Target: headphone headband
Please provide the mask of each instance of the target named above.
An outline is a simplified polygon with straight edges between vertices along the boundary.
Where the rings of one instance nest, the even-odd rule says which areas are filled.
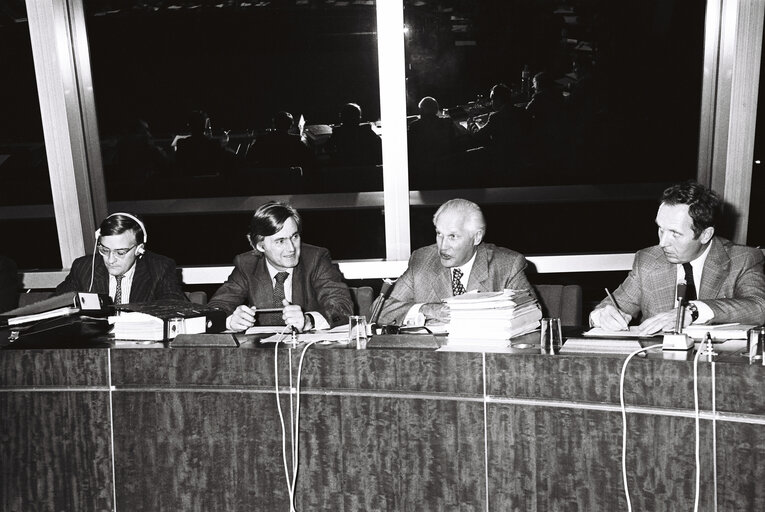
[[[129,213],[123,212],[116,212],[107,216],[105,220],[117,215],[120,215],[129,218],[138,224],[141,229],[144,236],[144,240],[143,243],[147,243],[148,239],[148,233],[142,221],[135,216]],[[97,239],[100,235],[100,227],[95,233]]]

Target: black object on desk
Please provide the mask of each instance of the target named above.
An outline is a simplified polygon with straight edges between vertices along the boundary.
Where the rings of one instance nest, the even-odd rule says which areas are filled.
[[[393,348],[410,349],[422,349],[435,350],[441,347],[433,334],[384,334],[372,336],[367,343],[367,349],[389,349]]]

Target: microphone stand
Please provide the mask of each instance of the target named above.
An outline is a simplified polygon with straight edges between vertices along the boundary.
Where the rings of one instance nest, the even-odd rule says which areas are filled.
[[[665,334],[663,338],[663,342],[662,346],[663,350],[688,350],[694,346],[693,339],[689,336],[682,333],[686,304],[688,303],[685,297],[687,284],[682,282],[677,285],[677,297],[679,301],[674,329],[674,333]]]

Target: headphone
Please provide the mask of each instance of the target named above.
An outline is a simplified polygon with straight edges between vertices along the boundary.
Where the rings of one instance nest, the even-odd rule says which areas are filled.
[[[140,258],[145,252],[144,244],[148,241],[148,233],[142,221],[133,215],[125,212],[116,212],[107,216],[105,220],[117,215],[121,215],[130,219],[137,223],[143,233],[144,241],[136,249],[136,256]],[[92,291],[94,277],[95,255],[97,251],[94,249],[92,257],[90,286],[89,284],[88,292]],[[94,232],[96,244],[101,235],[100,228]]]

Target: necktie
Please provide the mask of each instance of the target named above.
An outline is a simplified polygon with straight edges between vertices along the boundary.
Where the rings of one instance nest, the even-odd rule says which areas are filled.
[[[465,293],[465,289],[461,282],[461,278],[463,275],[462,271],[458,268],[453,269],[452,286],[452,291],[454,296],[460,295]]]
[[[114,302],[116,304],[121,304],[122,302],[122,291],[121,282],[124,276],[125,275],[117,275],[116,277],[115,275],[116,283],[116,289],[115,293]]]
[[[692,265],[688,262],[682,264],[685,272],[685,278],[687,286],[686,291],[686,299],[689,301],[697,299],[697,292],[695,284]]]
[[[289,275],[287,272],[278,272],[275,276],[275,281],[273,293],[273,307],[283,307],[283,301],[285,298],[284,283]]]

